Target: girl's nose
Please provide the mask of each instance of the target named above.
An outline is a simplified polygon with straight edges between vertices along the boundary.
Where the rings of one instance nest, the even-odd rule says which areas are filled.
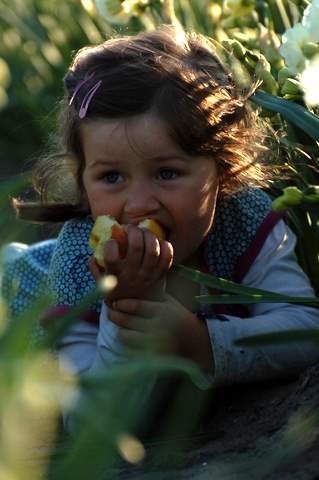
[[[129,188],[126,200],[125,209],[124,209],[126,214],[129,218],[140,217],[147,217],[151,213],[153,213],[159,209],[160,203],[155,194],[154,189],[149,183],[143,182],[139,182]]]

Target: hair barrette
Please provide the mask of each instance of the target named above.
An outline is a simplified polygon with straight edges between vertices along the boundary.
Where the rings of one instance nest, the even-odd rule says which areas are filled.
[[[82,80],[80,80],[76,86],[72,96],[69,102],[69,107],[73,103],[74,99],[81,88],[84,84],[92,78],[93,78],[95,74],[94,70],[93,72],[87,72]]]
[[[102,83],[102,80],[99,80],[87,93],[84,98],[80,107],[79,114],[79,118],[81,119],[85,118],[90,103],[94,95]]]

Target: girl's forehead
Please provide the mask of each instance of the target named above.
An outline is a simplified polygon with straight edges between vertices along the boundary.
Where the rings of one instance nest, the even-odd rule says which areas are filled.
[[[146,114],[116,119],[106,118],[89,121],[81,126],[81,136],[85,157],[89,162],[92,157],[105,155],[120,156],[130,154],[135,155],[141,158],[147,158],[160,155],[177,154],[185,154],[174,140],[169,135],[165,124],[157,115],[150,113]]]

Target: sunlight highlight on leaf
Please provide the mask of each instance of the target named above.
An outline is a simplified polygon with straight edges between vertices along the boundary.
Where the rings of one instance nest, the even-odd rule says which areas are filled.
[[[3,110],[7,105],[9,101],[9,98],[7,94],[5,89],[0,85],[0,110]]]
[[[99,281],[98,286],[99,289],[102,293],[106,293],[115,288],[118,282],[116,276],[112,275],[106,275]]]
[[[0,297],[0,335],[2,335],[6,328],[8,324],[8,314],[9,316],[7,305],[3,298],[2,300]]]
[[[25,373],[25,378],[21,386],[21,398],[31,407],[40,410],[58,412],[62,404],[65,407],[70,407],[78,397],[76,377],[72,374],[66,363],[58,365],[56,360],[48,354],[41,354],[34,358]]]
[[[55,45],[48,43],[44,43],[41,49],[43,54],[48,62],[53,66],[58,66],[63,63],[63,59],[61,54]]]
[[[11,359],[5,367],[7,374],[0,377],[0,404],[2,423],[0,445],[0,475],[2,464],[6,466],[12,478],[28,480],[33,480],[45,478],[49,457],[54,447],[54,442],[58,431],[59,419],[61,407],[73,403],[77,393],[76,380],[49,352],[34,355],[30,357]]]
[[[82,5],[84,9],[90,13],[93,13],[95,9],[94,1],[92,0],[80,0]]]
[[[10,70],[7,63],[4,59],[0,57],[0,85],[5,89],[8,87],[11,81],[11,75]]]
[[[122,434],[118,437],[117,442],[118,448],[121,455],[127,462],[134,464],[140,463],[145,457],[145,449],[142,443],[135,437],[129,434]]]

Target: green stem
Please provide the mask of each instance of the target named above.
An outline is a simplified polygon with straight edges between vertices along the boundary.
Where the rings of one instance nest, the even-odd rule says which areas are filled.
[[[282,34],[291,26],[286,12],[283,4],[281,0],[269,0],[267,1],[269,8],[270,12],[275,29],[276,33],[278,33]]]

